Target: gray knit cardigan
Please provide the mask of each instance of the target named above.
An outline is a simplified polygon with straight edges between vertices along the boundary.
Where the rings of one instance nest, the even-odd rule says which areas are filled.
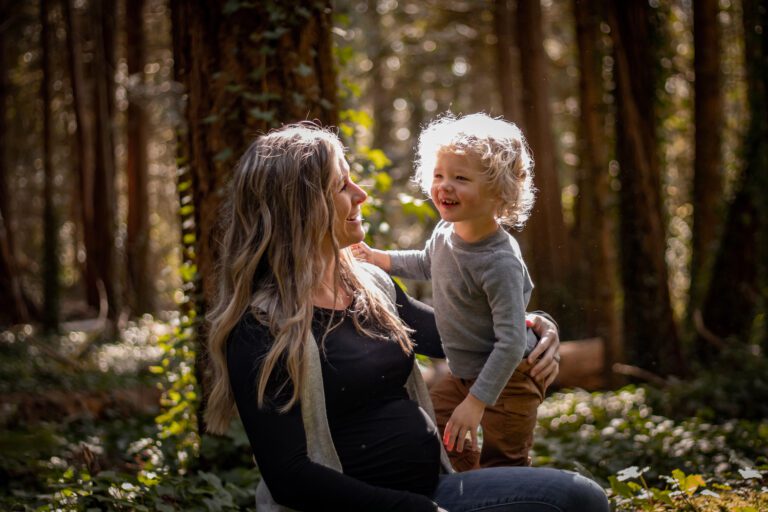
[[[302,373],[303,384],[300,393],[300,402],[307,444],[308,456],[312,461],[341,472],[342,467],[333,443],[326,414],[325,399],[321,369],[320,353],[315,338],[310,334],[305,344],[305,358]],[[365,270],[363,277],[367,278],[364,284],[380,296],[392,313],[397,314],[395,303],[395,292],[394,285],[389,276],[377,267],[364,263],[359,264]],[[417,402],[436,425],[433,406],[426,386],[422,378],[418,365],[414,361],[414,365],[406,384],[406,388],[411,399]],[[258,512],[292,512],[289,508],[276,504],[262,478],[256,490],[256,503]],[[440,457],[443,471],[449,473],[454,472],[441,442],[441,453]]]

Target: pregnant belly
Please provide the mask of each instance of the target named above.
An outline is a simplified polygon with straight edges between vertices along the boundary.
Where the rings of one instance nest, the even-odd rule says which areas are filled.
[[[430,495],[437,484],[440,462],[439,440],[435,433],[434,424],[415,402],[405,399],[398,399],[383,403],[379,403],[365,410],[357,411],[331,422],[332,436],[345,473],[373,485]]]

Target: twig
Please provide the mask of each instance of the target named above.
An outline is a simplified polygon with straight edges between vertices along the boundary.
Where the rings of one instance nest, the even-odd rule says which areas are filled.
[[[636,366],[620,363],[614,363],[612,367],[613,372],[616,373],[627,376],[641,379],[663,388],[668,386],[669,382],[665,379],[645,369]]]
[[[694,327],[697,333],[706,341],[715,347],[721,350],[726,347],[727,343],[724,339],[719,337],[706,327],[703,318],[703,316],[700,309],[696,309],[693,314]]]

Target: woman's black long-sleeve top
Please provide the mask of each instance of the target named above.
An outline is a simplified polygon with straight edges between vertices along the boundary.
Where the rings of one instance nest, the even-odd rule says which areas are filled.
[[[290,385],[275,393],[286,374],[284,367],[278,366],[268,386],[267,395],[271,397],[260,410],[257,405],[256,386],[261,361],[274,341],[268,329],[256,321],[250,313],[246,314],[232,332],[227,344],[227,362],[236,404],[262,475],[276,502],[298,510],[434,511],[436,507],[429,497],[436,486],[440,469],[440,443],[433,424],[415,402],[409,399],[404,386],[413,366],[413,354],[405,354],[396,342],[369,338],[357,332],[350,317],[343,312],[316,308],[313,326],[314,337],[320,341],[331,314],[340,323],[326,337],[321,350],[322,374],[330,432],[343,468],[343,474],[308,459],[305,433],[299,403],[282,415],[276,409],[292,392]],[[431,308],[411,298],[396,285],[398,310],[401,319],[415,332],[411,335],[418,353],[434,357],[444,357]]]

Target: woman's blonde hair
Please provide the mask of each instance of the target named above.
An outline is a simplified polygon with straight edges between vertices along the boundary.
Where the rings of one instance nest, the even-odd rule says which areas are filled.
[[[498,195],[499,203],[496,218],[503,225],[522,229],[531,212],[535,199],[535,189],[533,185],[533,173],[534,161],[521,130],[514,124],[499,118],[495,119],[483,113],[479,113],[458,117],[448,113],[432,121],[419,135],[414,180],[426,194],[430,195],[434,170],[439,153],[447,152],[477,157],[489,185]]]
[[[312,293],[320,284],[325,264],[319,250],[329,234],[334,250],[337,285],[342,284],[355,295],[351,316],[358,331],[377,338],[394,340],[409,354],[412,348],[407,329],[396,314],[386,307],[384,298],[347,249],[340,250],[334,232],[334,192],[338,182],[337,161],[344,153],[341,142],[335,134],[312,123],[305,122],[286,126],[257,138],[246,151],[237,165],[223,218],[225,233],[218,269],[219,291],[209,315],[209,354],[213,371],[212,387],[205,413],[206,429],[213,433],[225,433],[235,412],[235,405],[227,368],[226,347],[229,335],[247,311],[269,329],[274,341],[261,365],[257,385],[257,406],[263,406],[267,384],[278,362],[285,363],[288,376],[282,387],[290,381],[293,385],[293,394],[281,410],[286,411],[297,402],[302,385],[301,374],[305,344],[314,341],[311,330],[313,315]],[[325,334],[333,327],[329,321]]]

